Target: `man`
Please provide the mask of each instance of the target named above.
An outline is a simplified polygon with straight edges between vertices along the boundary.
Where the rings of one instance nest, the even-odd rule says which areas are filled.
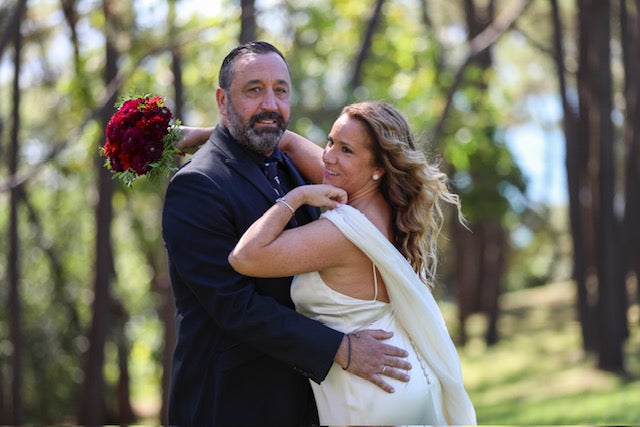
[[[407,352],[381,343],[390,335],[381,331],[364,331],[350,337],[296,313],[289,295],[290,278],[260,279],[242,276],[232,269],[226,259],[244,231],[290,188],[305,182],[286,156],[276,147],[289,122],[291,83],[290,70],[282,54],[266,42],[253,42],[234,49],[223,61],[216,97],[222,120],[208,140],[171,181],[167,190],[163,218],[163,236],[168,253],[171,279],[177,311],[178,338],[174,354],[169,403],[169,423],[180,425],[296,425],[317,423],[317,414],[308,379],[321,383],[334,362],[390,391],[380,372],[384,364],[396,369],[385,369],[385,376],[405,380],[408,363],[401,359]],[[290,226],[303,224],[317,218],[319,212],[309,209],[299,209]],[[270,180],[262,170],[265,163],[282,166]]]

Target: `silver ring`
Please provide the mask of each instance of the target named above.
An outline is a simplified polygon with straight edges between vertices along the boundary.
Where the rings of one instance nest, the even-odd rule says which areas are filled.
[[[380,373],[380,374],[384,374],[385,371],[387,367],[387,365],[383,365],[383,367]]]

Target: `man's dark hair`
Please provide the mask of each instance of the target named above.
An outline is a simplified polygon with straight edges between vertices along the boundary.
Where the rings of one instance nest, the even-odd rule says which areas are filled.
[[[222,63],[218,79],[219,88],[220,87],[228,93],[229,91],[234,71],[234,63],[237,58],[250,54],[260,54],[275,53],[283,59],[291,77],[291,71],[287,62],[283,54],[274,46],[267,42],[261,41],[254,41],[246,43],[235,48],[226,56]]]

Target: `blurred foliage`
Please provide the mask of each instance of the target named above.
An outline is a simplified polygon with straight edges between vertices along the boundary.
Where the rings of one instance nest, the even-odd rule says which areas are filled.
[[[567,257],[566,224],[549,220],[550,212],[559,212],[555,207],[533,206],[525,199],[526,181],[505,144],[505,132],[509,125],[537,120],[522,105],[529,96],[556,91],[547,73],[550,58],[534,45],[549,46],[550,26],[546,3],[536,2],[518,22],[518,29],[504,35],[493,51],[495,66],[483,76],[487,91],[463,87],[456,95],[454,109],[441,140],[433,141],[429,135],[444,110],[446,90],[466,49],[462,2],[428,2],[430,25],[425,25],[420,1],[387,1],[357,88],[350,88],[351,75],[373,2],[274,0],[258,2],[259,36],[281,47],[292,67],[295,91],[291,128],[322,144],[333,121],[344,104],[363,99],[381,99],[396,105],[406,115],[432,158],[441,158],[463,199],[465,214],[469,219],[498,218],[515,236],[506,287],[522,288],[568,277]],[[103,97],[104,21],[99,1],[78,0],[79,55],[74,59],[69,32],[57,2],[35,0],[29,3],[28,15],[22,30],[25,36],[21,85],[20,173],[38,170],[25,184],[19,213],[20,276],[26,356],[24,386],[28,422],[59,423],[74,416],[83,374],[84,354],[88,347],[87,331],[91,316],[95,236],[96,171],[104,162],[96,156],[103,131],[95,121],[84,122]],[[118,66],[125,79],[120,95],[149,93],[164,96],[172,108],[174,99],[169,44],[175,43],[182,58],[186,105],[182,123],[209,127],[219,120],[214,95],[220,61],[237,42],[240,9],[237,1],[221,0],[218,6],[192,1],[178,1],[178,29],[175,37],[168,36],[167,3],[117,1],[123,20],[118,23],[116,42],[121,55]],[[149,401],[159,400],[162,343],[156,291],[151,287],[155,272],[147,257],[164,260],[160,229],[163,188],[141,180],[128,189],[118,185],[113,200],[114,213],[113,236],[116,276],[112,294],[127,314],[126,334],[131,344],[130,363],[134,398]],[[0,385],[8,384],[11,351],[6,310],[0,310]],[[13,52],[9,48],[0,59],[0,95],[11,100]],[[12,103],[0,102],[0,118],[4,124],[0,138],[0,160],[7,157]],[[112,392],[117,384],[116,349],[111,345],[106,348],[106,378]],[[0,209],[0,229],[8,229],[8,209]],[[7,283],[6,265],[0,262],[0,283]],[[7,239],[0,239],[0,255],[7,258]],[[64,148],[53,159],[42,163],[53,148]],[[8,206],[8,191],[0,192],[0,205]],[[7,177],[7,164],[0,164],[0,176]],[[1,286],[0,299],[7,301],[7,288]]]

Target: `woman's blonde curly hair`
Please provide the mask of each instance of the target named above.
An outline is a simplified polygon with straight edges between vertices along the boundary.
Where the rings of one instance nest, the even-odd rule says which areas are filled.
[[[368,101],[349,105],[343,109],[341,115],[347,115],[364,123],[375,145],[373,149],[376,164],[384,168],[386,172],[381,179],[380,190],[392,208],[393,214],[395,246],[408,260],[414,270],[431,289],[435,286],[438,261],[438,239],[444,220],[442,202],[455,206],[462,221],[459,196],[449,191],[447,176],[435,165],[429,164],[423,151],[416,147],[413,133],[406,119],[398,110],[386,103],[377,101]]]

